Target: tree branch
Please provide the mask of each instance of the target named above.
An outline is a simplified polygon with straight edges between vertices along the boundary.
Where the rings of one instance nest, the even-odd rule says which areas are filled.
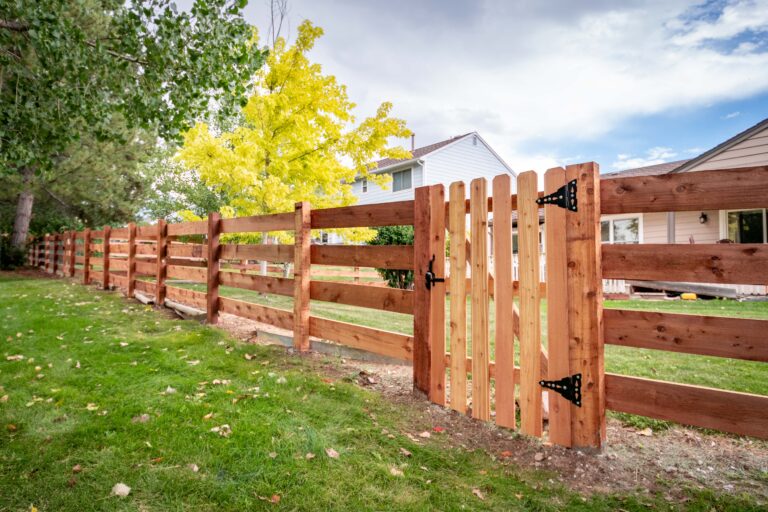
[[[143,61],[129,55],[121,54],[113,50],[107,48],[106,51],[108,54],[120,59],[133,63],[147,66],[149,64],[145,61]],[[93,48],[97,48],[97,44],[92,41],[85,41],[86,45],[87,45]]]

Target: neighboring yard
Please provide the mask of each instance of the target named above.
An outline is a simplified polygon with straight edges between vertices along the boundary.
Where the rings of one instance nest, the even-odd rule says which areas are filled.
[[[429,440],[418,435],[431,426],[420,423],[416,406],[392,404],[378,394],[360,388],[333,360],[289,355],[280,349],[243,344],[219,329],[176,319],[113,293],[104,293],[59,279],[43,279],[0,273],[0,342],[4,345],[0,362],[0,510],[236,510],[267,509],[306,510],[627,510],[685,508],[693,510],[759,510],[752,497],[675,488],[684,497],[674,503],[657,494],[606,495],[598,493],[584,497],[556,483],[551,472],[523,469],[478,450],[469,451],[447,443],[447,436],[433,432]],[[110,496],[111,488],[120,481],[132,488],[127,498]],[[635,367],[661,366],[661,360],[640,359]],[[227,424],[232,429],[215,433],[211,429]],[[376,312],[368,318],[386,317]]]

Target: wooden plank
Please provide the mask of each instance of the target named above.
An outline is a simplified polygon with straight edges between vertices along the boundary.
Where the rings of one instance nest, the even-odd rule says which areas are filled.
[[[467,316],[466,305],[467,283],[466,274],[467,262],[465,238],[466,240],[465,186],[463,182],[455,182],[450,185],[449,192],[449,222],[448,226],[450,242],[450,270],[452,278],[449,282],[449,292],[452,297],[459,297],[450,301],[450,352],[452,356],[450,368],[451,382],[450,405],[452,409],[465,414],[467,410],[467,371],[463,361],[466,357],[467,351]]]
[[[764,244],[645,244],[619,245],[605,244],[602,248],[603,274],[605,278],[712,283],[735,284],[765,284],[768,280],[768,246]]]
[[[110,265],[109,263],[110,272],[114,273],[116,271],[126,271],[128,267],[128,259],[122,259],[110,258]]]
[[[292,330],[293,326],[293,313],[289,311],[233,299],[224,297],[219,297],[219,313],[225,313],[232,314],[277,327],[288,330]]]
[[[578,212],[567,212],[566,220],[568,315],[567,314],[570,351],[570,372],[582,374],[582,388],[581,407],[571,407],[572,445],[576,447],[601,447],[606,438],[605,419],[604,364],[603,353],[604,349],[602,319],[602,275],[600,261],[600,214],[599,171],[596,163],[569,165],[566,169],[566,180],[577,179],[577,192]]]
[[[294,212],[286,213],[225,219],[221,219],[221,233],[267,232],[276,231],[292,231],[294,228]]]
[[[493,219],[494,280],[495,284],[494,298],[496,323],[495,344],[495,361],[497,369],[495,384],[496,424],[509,428],[516,428],[515,386],[514,377],[514,329],[513,268],[511,186],[510,174],[496,176],[493,180],[493,201],[495,208]]]
[[[430,341],[434,344],[430,347],[431,366],[429,390],[429,397],[432,402],[441,405],[445,405],[446,399],[446,370],[444,356],[446,352],[446,325],[445,314],[446,286],[444,281],[432,283],[430,293],[434,296],[430,302],[429,323],[429,329],[433,334]],[[430,228],[433,247],[432,268],[435,277],[444,279],[446,275],[445,262],[445,239],[446,233],[445,218],[443,214],[445,199],[445,193],[443,185],[435,185],[430,188],[430,202],[432,223]]]
[[[199,235],[203,235],[207,233],[208,227],[208,221],[197,221],[195,222],[187,222],[167,224],[167,236]]]
[[[547,332],[549,359],[546,380],[558,380],[571,374],[568,335],[568,322],[563,320],[568,316],[567,293],[567,267],[568,261],[566,245],[566,210],[555,205],[545,205],[546,280],[546,289],[551,291],[547,298]],[[554,444],[567,447],[572,446],[571,433],[571,403],[559,394],[554,392],[548,392],[549,414],[549,439]],[[551,168],[545,173],[544,184],[545,191],[554,192],[567,182],[564,168]]]
[[[110,276],[111,281],[115,287],[125,289],[127,286],[127,278],[123,276],[112,273]]]
[[[135,245],[135,251],[136,255],[149,256],[156,256],[157,252],[157,245],[154,243],[138,243],[138,241]]]
[[[103,289],[107,291],[110,287],[110,245],[111,227],[106,225],[103,229],[103,258],[102,281]]]
[[[432,344],[433,333],[430,329],[430,314],[433,295],[424,285],[426,273],[432,256],[437,249],[435,244],[431,237],[433,224],[430,187],[420,187],[415,190],[414,213],[414,267],[414,320],[413,329],[414,335],[413,358],[413,380],[414,390],[428,395],[430,390],[431,356],[430,352]]]
[[[624,346],[756,361],[768,362],[768,320],[733,318],[625,310],[605,309],[604,314],[604,323],[605,343]]]
[[[228,260],[253,260],[275,262],[280,263],[289,262],[293,262],[294,256],[294,248],[292,245],[272,244],[225,244],[221,246],[221,258]]]
[[[488,283],[488,235],[487,184],[485,178],[477,178],[470,183],[471,276],[471,308],[472,370],[472,416],[477,419],[490,420],[490,381],[489,364],[490,360],[489,299],[490,295]]]
[[[178,243],[171,242],[168,246],[168,256],[171,257],[194,258],[207,258],[207,253],[208,249],[206,244]]]
[[[311,211],[309,201],[295,203],[295,228],[294,271],[294,306],[293,345],[296,350],[303,352],[310,350],[311,346],[309,338],[310,334],[309,320],[310,314],[310,273],[311,263],[310,258],[311,236]]]
[[[221,216],[218,212],[212,212],[208,214],[207,225],[207,266],[206,319],[209,324],[216,324],[218,321],[218,314],[220,306],[219,290],[220,270],[220,250]]]
[[[129,230],[128,226],[123,228],[113,228],[111,231],[111,240],[127,240],[129,236]]]
[[[156,291],[156,284],[153,282],[144,281],[140,280],[135,280],[135,290],[149,294],[154,295]]]
[[[187,280],[202,283],[206,283],[208,274],[207,269],[203,268],[172,265],[166,265],[166,279],[172,279]]]
[[[540,299],[538,294],[539,286],[539,224],[538,207],[536,203],[538,178],[535,172],[529,171],[519,175],[517,183],[518,201],[518,231],[520,298],[520,323],[519,327],[520,341],[520,366],[521,370],[520,393],[521,432],[528,435],[542,436],[542,396],[539,382],[541,374],[540,363],[541,353]]]
[[[156,276],[157,272],[157,265],[156,261],[150,262],[146,261],[136,260],[135,263],[135,271],[137,275]]]
[[[748,168],[691,172],[659,175],[608,179],[602,179],[599,184],[600,190],[601,213],[606,214],[648,212],[690,211],[701,210],[764,208],[768,206],[768,165]]]
[[[206,293],[194,290],[188,289],[167,285],[166,288],[166,298],[169,300],[188,305],[204,310],[206,309],[207,302]]]
[[[137,240],[149,240],[157,238],[157,225],[151,225],[147,226],[137,226]]]
[[[76,237],[77,233],[75,231],[71,231],[69,235],[70,237],[69,241],[70,245],[69,258],[69,264],[68,269],[70,278],[75,276],[75,263],[77,247],[76,241]]]
[[[174,265],[190,267],[207,268],[207,260],[187,258],[172,258],[170,256],[167,260],[167,265]]]
[[[128,225],[128,252],[127,275],[127,294],[128,298],[133,298],[135,289],[136,265],[136,226],[133,222]]]
[[[293,296],[294,286],[293,279],[258,275],[244,274],[233,272],[219,272],[219,281],[220,285],[252,290],[267,293],[272,293],[287,296]]]
[[[413,246],[403,245],[377,246],[343,245],[312,245],[310,250],[312,263],[316,265],[353,266],[393,269],[412,269],[414,265],[414,251]]]
[[[109,250],[111,255],[122,254],[127,254],[129,248],[128,243],[116,242],[111,242],[109,247],[111,248]]]
[[[370,328],[359,325],[310,316],[310,335],[318,338],[330,340],[340,344],[367,351],[403,360],[411,360],[413,355],[413,337],[403,334]]]
[[[744,435],[768,439],[768,396],[750,394],[620,375],[606,374],[605,379],[606,405],[611,410],[633,414]]]
[[[167,275],[167,264],[166,260],[167,256],[167,225],[165,220],[161,219],[156,223],[157,242],[156,265],[156,277],[155,304],[163,306],[166,293],[165,282]],[[204,283],[205,278],[202,279]]]
[[[310,296],[312,300],[317,300],[393,312],[408,314],[413,314],[413,291],[348,283],[325,281],[310,281]]]
[[[84,236],[83,253],[83,284],[88,285],[90,282],[90,272],[91,270],[90,257],[91,249],[90,251],[91,241],[91,232],[90,228],[85,228],[83,236]]]
[[[56,276],[58,269],[58,252],[59,234],[53,235],[52,258],[52,273]]]
[[[413,225],[413,201],[401,201],[397,202],[352,206],[312,210],[311,223],[313,229],[336,228],[369,227],[403,225]]]

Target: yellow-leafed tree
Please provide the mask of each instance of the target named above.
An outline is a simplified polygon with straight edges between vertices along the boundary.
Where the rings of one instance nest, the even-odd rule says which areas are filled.
[[[387,187],[389,176],[372,173],[372,162],[382,158],[410,158],[410,153],[401,147],[388,147],[388,139],[408,137],[410,133],[403,120],[390,117],[391,103],[383,102],[374,115],[357,124],[352,112],[356,105],[348,99],[346,86],[339,84],[334,76],[323,74],[320,64],[310,62],[307,54],[324,31],[305,20],[299,27],[296,42],[290,47],[283,37],[277,39],[263,66],[255,76],[253,92],[243,110],[242,123],[230,131],[215,135],[205,123],[199,123],[188,131],[177,158],[188,168],[194,169],[207,186],[224,193],[230,203],[222,213],[226,216],[256,215],[291,211],[297,201],[309,201],[314,209],[354,204],[352,184],[356,178],[365,177],[377,184]],[[376,234],[372,230],[345,233],[352,240],[365,240]]]

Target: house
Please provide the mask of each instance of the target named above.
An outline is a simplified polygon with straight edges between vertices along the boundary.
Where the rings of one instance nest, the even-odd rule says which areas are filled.
[[[768,220],[765,209],[746,209],[742,210],[716,210],[658,213],[623,214],[603,216],[601,227],[603,243],[667,243],[686,244],[691,243],[708,244],[720,242],[745,243],[768,243]],[[602,179],[636,176],[645,176],[768,165],[768,119],[766,119],[692,159],[603,174]],[[740,286],[731,288],[737,289],[737,295],[766,294],[766,286]]]

